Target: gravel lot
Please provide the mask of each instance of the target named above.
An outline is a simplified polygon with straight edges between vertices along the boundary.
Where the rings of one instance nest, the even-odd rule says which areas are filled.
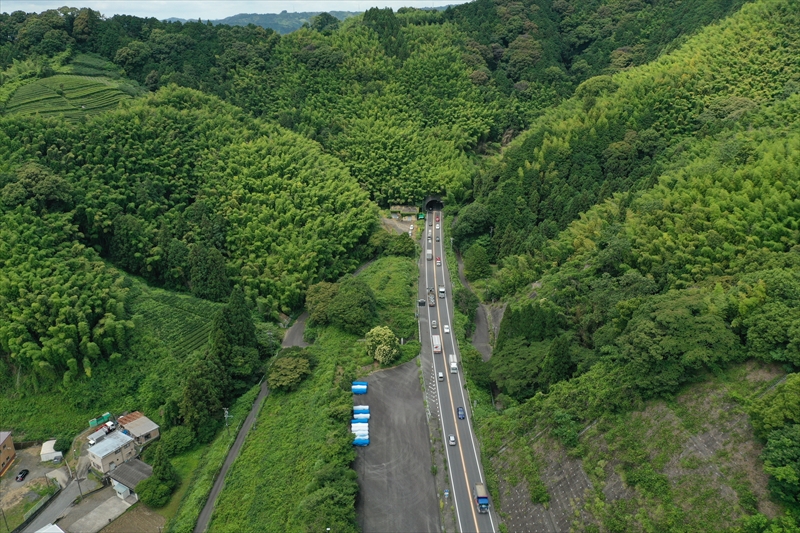
[[[354,467],[359,477],[360,492],[356,505],[359,523],[364,532],[437,532],[440,528],[437,492],[431,470],[431,450],[418,368],[415,360],[395,368],[374,373],[362,381],[369,382],[369,393],[362,396],[354,396],[355,405],[370,405],[370,446],[359,448]]]

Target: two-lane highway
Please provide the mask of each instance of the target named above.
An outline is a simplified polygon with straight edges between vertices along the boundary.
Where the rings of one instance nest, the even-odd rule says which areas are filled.
[[[430,336],[439,335],[441,353],[432,353],[435,377],[441,372],[444,376],[443,382],[436,379],[437,396],[445,442],[445,448],[458,528],[459,532],[495,532],[495,522],[492,508],[488,514],[479,514],[473,500],[474,483],[485,483],[476,443],[472,429],[468,397],[465,392],[463,370],[460,354],[453,329],[452,300],[452,289],[446,265],[444,250],[444,238],[440,211],[427,213],[422,239],[421,279],[426,284],[420,287],[421,297],[425,299],[427,313],[421,312],[421,334]],[[458,359],[458,372],[451,372],[450,365],[451,353]],[[436,306],[430,306],[428,294],[431,290],[435,296]],[[463,408],[466,415],[464,419],[459,419],[457,414],[459,406]],[[450,445],[449,435],[455,436],[456,445]],[[432,259],[426,260],[427,249],[432,251]],[[445,296],[440,298],[440,287],[444,287]],[[444,333],[446,325],[450,333]],[[431,350],[434,342],[431,337]]]

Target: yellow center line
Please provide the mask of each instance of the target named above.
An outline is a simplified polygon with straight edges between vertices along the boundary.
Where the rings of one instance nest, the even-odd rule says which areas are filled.
[[[469,477],[467,473],[466,466],[459,429],[458,419],[455,409],[455,404],[449,378],[445,382],[447,382],[448,394],[451,401],[451,409],[453,416],[457,440],[457,445],[462,461],[462,465],[469,503],[472,514],[475,527],[475,531],[479,531],[479,529],[475,507],[472,503],[471,496],[471,490],[469,484]],[[445,349],[444,334],[441,334],[441,343],[442,353],[445,363],[444,367],[449,377],[450,374],[449,359]],[[438,301],[438,287],[437,268],[434,254],[434,263],[433,267],[434,277],[434,286],[435,296]],[[439,320],[439,328],[443,328],[443,323],[441,319],[441,305],[437,304],[437,317]],[[443,285],[445,285],[444,280],[444,259],[442,259],[442,268]],[[455,353],[455,343],[451,342],[453,349],[453,353]],[[435,252],[436,248],[433,244],[431,249]],[[452,331],[452,325],[448,323],[451,327],[451,335],[455,335]],[[443,251],[443,245],[440,240],[440,247]],[[441,229],[437,230],[440,234]]]

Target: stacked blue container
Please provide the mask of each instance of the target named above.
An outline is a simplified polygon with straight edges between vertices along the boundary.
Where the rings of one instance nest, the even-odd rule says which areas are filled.
[[[357,382],[353,381],[352,384],[351,389],[354,394],[366,394],[367,392],[368,383],[366,382]]]
[[[353,444],[357,446],[367,446],[369,443],[369,432],[368,421],[370,416],[369,411],[369,406],[355,406],[353,418],[351,421],[351,431],[355,436]]]

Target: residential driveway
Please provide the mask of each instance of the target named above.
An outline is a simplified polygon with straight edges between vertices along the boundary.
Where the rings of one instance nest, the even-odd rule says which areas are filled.
[[[370,446],[358,448],[354,468],[358,474],[359,491],[356,508],[359,524],[363,532],[440,532],[440,521],[435,481],[431,471],[432,462],[431,449],[423,399],[416,359],[397,367],[374,373],[365,379],[369,384],[368,394],[354,397],[355,405],[369,405],[371,417],[369,421]]]
[[[107,526],[126,511],[132,504],[117,497],[113,488],[108,486],[90,495],[77,506],[64,518],[56,524],[68,533],[95,533]]]
[[[55,523],[58,519],[72,511],[81,508],[78,506],[73,507],[73,502],[81,493],[76,481],[72,480],[44,509],[28,526],[24,531],[26,533],[33,533],[45,526],[51,523]],[[85,494],[99,487],[98,483],[90,479],[80,480],[80,488]]]

